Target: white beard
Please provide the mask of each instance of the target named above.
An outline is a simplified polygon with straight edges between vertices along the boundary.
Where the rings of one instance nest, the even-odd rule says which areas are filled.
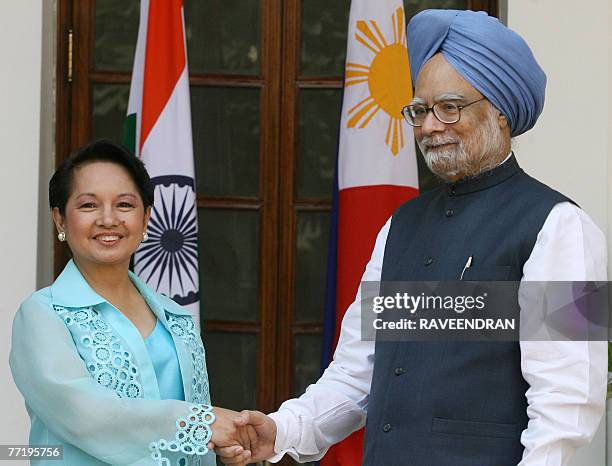
[[[496,111],[492,106],[484,122],[475,128],[470,138],[466,141],[453,134],[425,136],[418,143],[427,165],[434,174],[445,180],[468,177],[472,177],[496,167],[499,162],[499,157],[508,154],[500,154],[505,144],[503,132],[497,123]],[[433,147],[451,143],[456,145],[443,150],[433,150]]]

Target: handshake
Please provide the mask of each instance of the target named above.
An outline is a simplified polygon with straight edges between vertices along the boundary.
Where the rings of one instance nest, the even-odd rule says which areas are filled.
[[[245,410],[241,412],[215,407],[214,410],[216,419],[212,426],[213,435],[208,445],[208,449],[213,449],[224,464],[241,466],[260,461],[271,457],[275,454],[274,447],[277,430],[275,422],[269,417],[261,412]]]

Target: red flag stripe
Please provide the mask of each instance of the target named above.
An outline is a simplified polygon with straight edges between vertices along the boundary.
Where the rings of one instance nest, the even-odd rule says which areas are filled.
[[[182,12],[182,0],[150,0],[147,29],[147,38],[145,58],[141,124],[141,128],[139,145],[141,149],[149,134],[167,103],[186,64]]]
[[[354,301],[365,267],[371,256],[377,235],[384,224],[400,205],[419,194],[416,188],[391,185],[373,185],[343,189],[339,191],[338,226],[336,309],[337,314],[334,347],[336,346],[339,338],[342,318],[350,304]],[[332,446],[320,462],[321,466],[357,466],[361,464],[364,438],[364,429],[360,429],[342,441]]]
[[[321,466],[358,466],[362,464],[362,447],[364,443],[364,438],[365,430],[361,429],[352,434],[343,441],[331,446],[325,457],[320,462]]]
[[[335,345],[339,337],[342,318],[350,304],[354,301],[357,290],[366,265],[371,256],[377,235],[384,224],[398,207],[406,201],[418,195],[418,190],[414,188],[390,185],[376,185],[350,188],[339,191],[338,251],[337,288],[337,313]]]

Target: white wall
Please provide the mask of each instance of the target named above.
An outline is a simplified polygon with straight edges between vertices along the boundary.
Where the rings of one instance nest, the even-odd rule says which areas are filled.
[[[508,0],[508,25],[526,39],[548,77],[545,109],[535,128],[517,139],[515,147],[518,160],[527,172],[569,196],[585,210],[608,236],[612,229],[612,191],[608,187],[612,182],[610,128],[612,74],[610,70],[610,49],[612,42],[609,0],[593,0],[583,3],[572,0]],[[605,466],[606,434],[605,423],[603,423],[592,445],[578,451],[571,466]],[[609,255],[609,271],[612,271],[612,243],[608,239]],[[572,113],[584,116],[576,119],[570,118]]]
[[[535,128],[517,139],[517,155],[524,168],[538,178],[569,196],[591,215],[602,230],[607,231],[608,194],[607,189],[607,163],[609,155],[608,136],[610,125],[607,105],[610,79],[608,68],[609,57],[608,0],[590,0],[586,9],[573,0],[508,0],[508,25],[528,41],[548,77],[546,101],[543,113]],[[571,118],[572,112],[583,116],[578,118]]]
[[[0,197],[3,211],[0,223],[0,255],[2,262],[0,269],[0,291],[2,295],[0,338],[0,444],[26,444],[29,424],[22,397],[15,388],[8,366],[8,356],[10,345],[10,333],[13,316],[20,302],[36,288],[37,258],[37,218],[39,195],[39,169],[41,113],[41,84],[43,29],[43,0],[20,0],[16,1],[4,1],[0,7],[0,100],[2,107],[0,114],[0,140],[2,144],[2,153],[0,157]]]

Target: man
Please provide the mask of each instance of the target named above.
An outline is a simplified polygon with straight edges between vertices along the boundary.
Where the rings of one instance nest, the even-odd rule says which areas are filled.
[[[511,138],[531,129],[542,111],[546,78],[526,43],[518,35],[484,13],[449,10],[429,10],[416,15],[407,27],[412,74],[416,81],[415,98],[403,111],[407,122],[415,127],[415,136],[429,168],[447,183],[401,206],[380,232],[362,281],[473,280],[572,281],[606,280],[606,239],[590,218],[566,197],[523,173],[511,151]],[[276,462],[286,453],[301,462],[320,459],[328,448],[365,424],[364,465],[460,466],[566,465],[576,448],[591,441],[604,411],[606,379],[606,342],[416,342],[390,343],[361,341],[360,293],[347,311],[334,360],[318,382],[310,387],[301,398],[287,401],[269,417],[255,411],[244,411],[236,421],[237,425],[251,424],[259,436],[251,452],[232,447],[216,449],[228,465],[268,458]]]

